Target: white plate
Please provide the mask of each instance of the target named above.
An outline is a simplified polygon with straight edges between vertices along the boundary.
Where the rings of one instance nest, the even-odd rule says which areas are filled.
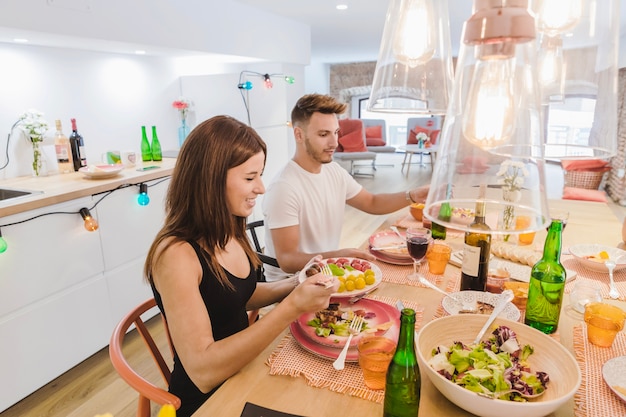
[[[475,291],[457,291],[459,292],[451,293],[451,295],[465,302],[471,303],[478,301],[495,306],[500,295],[487,292]],[[509,301],[499,316],[499,317],[514,321],[519,320],[521,314],[519,309]],[[453,315],[458,314],[461,307],[452,297],[446,296],[442,299],[442,305],[444,309],[448,314]]]
[[[357,258],[346,257],[342,257],[342,259],[346,259],[350,261],[357,259],[362,262],[367,262],[375,275],[375,281],[372,285],[367,285],[362,289],[356,289],[351,291],[337,292],[332,294],[333,297],[343,298],[344,297],[353,297],[367,292],[377,287],[381,284],[382,280],[382,272],[378,266],[369,261],[364,260]],[[308,262],[306,266],[300,271],[298,276],[299,282],[303,282],[307,278],[306,271],[311,263],[316,262],[315,257],[312,260]],[[323,259],[317,262],[321,264],[325,264],[328,259]],[[339,258],[331,258],[334,260],[341,259]]]
[[[513,280],[523,282],[529,282],[530,280],[531,267],[526,265],[521,264],[505,259],[497,257],[493,257],[491,260],[489,265],[490,269],[495,268],[504,268],[508,270],[510,274],[510,278]],[[566,269],[566,282],[569,282],[574,279],[577,275],[576,271],[568,269]]]
[[[609,387],[622,401],[626,402],[626,356],[619,356],[609,360],[602,366],[602,374],[605,382]],[[621,387],[625,391],[623,393],[614,388],[617,386]]]
[[[586,258],[588,256],[596,255],[602,251],[606,251],[611,259],[615,261],[617,265],[613,271],[618,271],[626,268],[626,251],[620,249],[615,247],[611,247],[598,244],[577,244],[579,245],[574,245],[569,248],[570,253],[574,256],[581,265],[587,269],[595,272],[608,273],[608,270],[604,263],[597,262]]]
[[[79,170],[85,177],[93,179],[102,179],[114,177],[118,175],[124,168],[124,165],[118,164],[112,165],[91,165],[84,167],[80,168]]]

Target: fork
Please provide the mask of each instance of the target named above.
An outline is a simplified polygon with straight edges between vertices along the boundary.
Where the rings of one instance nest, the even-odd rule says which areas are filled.
[[[322,286],[323,286],[327,289],[333,286],[334,284],[333,282],[334,276],[331,269],[328,265],[329,264],[324,264],[321,269],[321,273],[327,278],[332,278],[325,282],[319,281],[315,284]]]
[[[364,320],[362,316],[355,315],[352,320],[348,328],[349,334],[348,338],[341,352],[337,358],[333,363],[333,367],[337,370],[343,370],[345,366],[345,361],[348,351],[353,335],[360,334],[361,330]]]

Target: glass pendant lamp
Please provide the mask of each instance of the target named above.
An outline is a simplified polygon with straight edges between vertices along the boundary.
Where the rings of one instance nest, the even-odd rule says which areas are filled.
[[[545,137],[546,141],[545,156],[552,159],[605,159],[615,155],[617,151],[617,104],[619,32],[619,0],[531,0],[530,7],[535,16],[538,35],[540,84],[542,101],[544,108]]]
[[[388,9],[368,107],[368,111],[425,114],[444,114],[447,108],[452,82],[452,74],[449,20],[447,0],[391,0]]]
[[[473,213],[477,201],[485,201],[486,219],[492,234],[501,235],[517,234],[545,228],[549,221],[545,188],[545,171],[543,149],[543,135],[539,86],[537,79],[535,22],[528,9],[528,0],[474,0],[473,15],[465,22],[450,105],[445,117],[441,140],[424,214],[430,220],[451,228],[469,231],[467,222],[458,222],[454,215],[449,220],[437,218],[441,204],[448,203],[455,209]],[[511,220],[520,215],[527,216],[531,221],[515,231]],[[453,187],[449,193],[448,184]]]

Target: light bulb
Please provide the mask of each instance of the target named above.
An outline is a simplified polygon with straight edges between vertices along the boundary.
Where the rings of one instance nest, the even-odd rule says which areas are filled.
[[[272,82],[269,74],[266,74],[262,77],[264,77],[264,82],[267,88],[271,89],[272,87],[273,89],[273,82]]]
[[[562,40],[560,36],[552,37],[545,35],[542,38],[540,47],[538,52],[539,80],[542,90],[542,101],[549,102],[552,97],[562,100],[564,96],[564,65],[562,45]]]
[[[289,84],[294,84],[295,82],[295,78],[292,76],[285,76],[284,78],[286,83],[287,82]]]
[[[574,28],[580,22],[582,11],[582,0],[533,0],[533,4],[532,9],[536,16],[537,30],[550,36],[555,36],[560,35]]]
[[[433,57],[436,49],[436,26],[434,23],[436,21],[431,0],[408,0],[401,11],[400,19],[393,43],[392,50],[398,61],[405,62],[409,67],[414,68],[427,62]]]
[[[84,226],[86,230],[92,232],[92,231],[96,231],[99,227],[98,222],[92,217],[90,212],[89,209],[85,208],[81,208],[79,212],[81,215],[84,221]]]
[[[137,198],[137,201],[139,205],[144,206],[148,205],[150,201],[150,199],[148,195],[148,189],[147,184],[141,182],[140,186],[140,190],[139,194]]]
[[[0,232],[0,253],[4,253],[6,250],[8,246],[6,241],[5,240],[2,236],[1,230]]]
[[[251,90],[253,88],[253,84],[249,81],[244,82],[246,83],[240,83],[238,86],[239,89]]]
[[[482,148],[487,149],[502,145],[509,140],[514,131],[515,109],[516,108],[513,84],[514,72],[514,59],[501,55],[491,55],[487,57],[478,59],[475,65],[468,96],[466,100],[462,123],[464,136],[470,142]]]

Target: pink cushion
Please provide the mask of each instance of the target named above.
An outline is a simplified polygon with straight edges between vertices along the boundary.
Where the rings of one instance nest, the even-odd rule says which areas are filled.
[[[376,138],[381,139],[382,137],[382,128],[381,124],[376,126],[370,126],[365,128],[366,139],[372,138]]]
[[[601,160],[563,160],[561,163],[564,170],[569,171],[604,171],[610,169],[608,166],[609,162]]]
[[[564,187],[563,192],[563,199],[570,200],[582,200],[586,201],[607,202],[606,195],[604,191],[586,189],[574,187]]]
[[[490,168],[487,162],[487,158],[479,156],[467,156],[462,160],[462,164],[457,166],[457,172],[461,174],[470,174],[474,173],[479,174],[483,173]]]
[[[437,141],[438,137],[440,133],[440,130],[435,130],[430,133],[430,143],[433,145],[435,145]]]
[[[338,139],[339,143],[343,148],[343,152],[366,152],[367,150],[361,131],[353,131],[342,136]]]
[[[384,146],[387,144],[386,143],[383,139],[379,138],[366,138],[366,145],[369,146]]]
[[[421,133],[425,133],[426,135],[430,137],[430,130],[417,126],[409,131],[409,135],[408,139],[407,144],[418,144],[417,138],[417,134]]]

